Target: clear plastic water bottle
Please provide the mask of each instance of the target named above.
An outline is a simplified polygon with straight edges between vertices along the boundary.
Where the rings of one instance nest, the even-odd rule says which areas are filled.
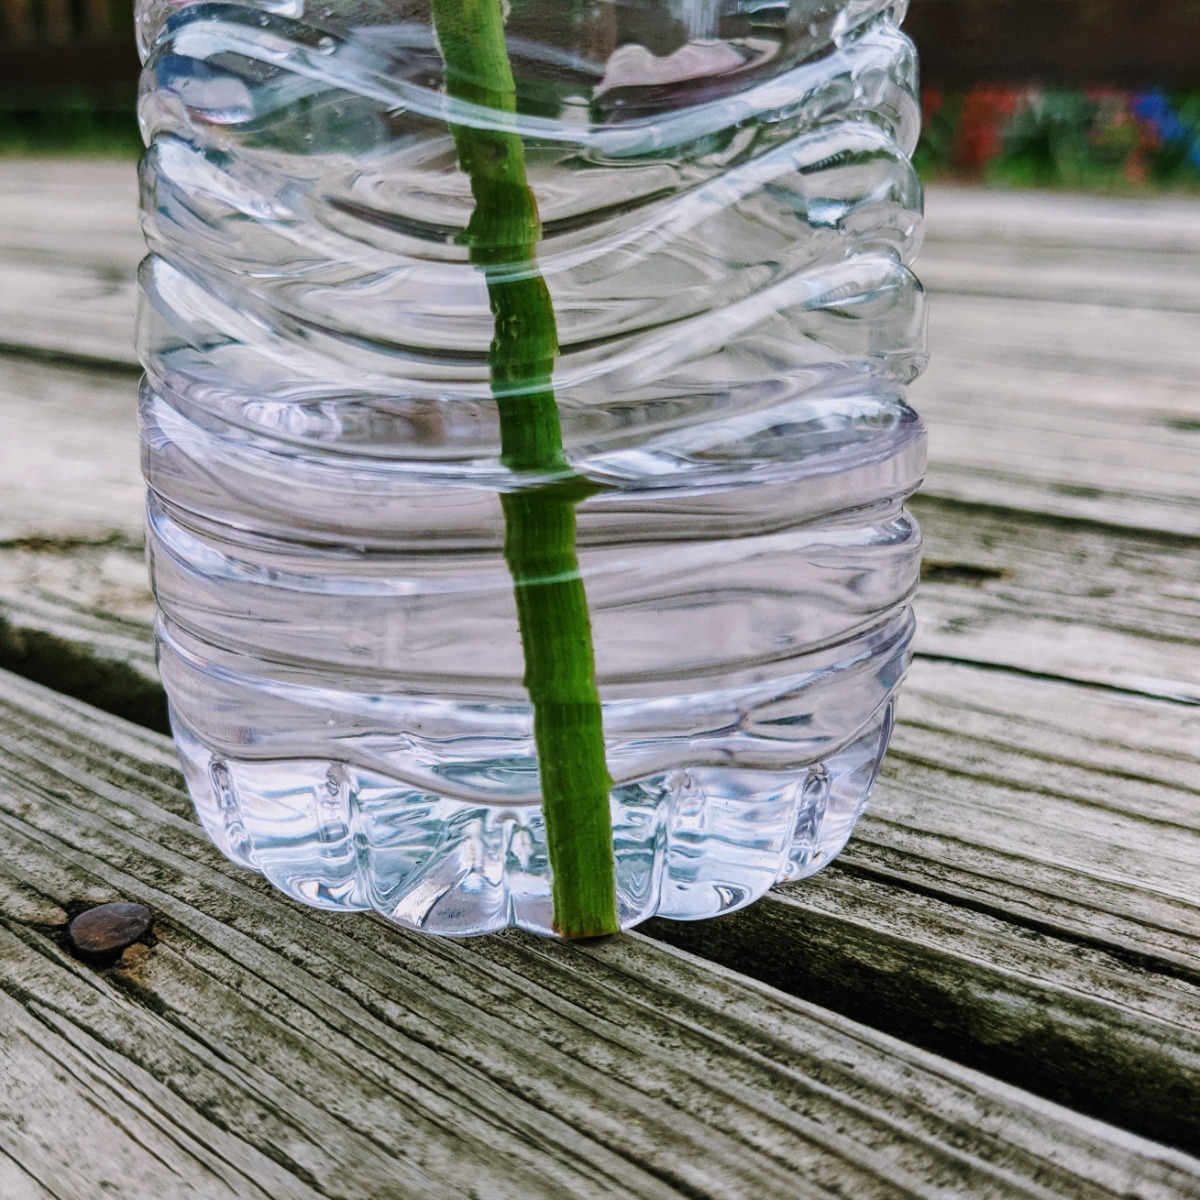
[[[224,852],[310,905],[379,912],[406,926],[452,935],[555,926],[534,717],[512,566],[511,498],[574,479],[574,541],[602,715],[619,923],[718,915],[821,868],[845,844],[889,740],[893,696],[908,662],[920,535],[902,505],[924,473],[924,433],[904,394],[924,360],[922,293],[908,266],[920,242],[921,196],[908,159],[917,134],[914,56],[894,0],[513,0],[502,18],[514,103],[490,107],[449,79],[445,32],[421,0],[141,0],[144,225],[140,346],[146,368],[142,407],[150,560],[159,606],[160,664],[189,786],[204,825]],[[480,191],[463,147],[517,137],[541,227],[522,271],[544,281],[558,332],[551,370],[564,467],[517,470],[503,449],[495,364],[496,284],[469,232]]]

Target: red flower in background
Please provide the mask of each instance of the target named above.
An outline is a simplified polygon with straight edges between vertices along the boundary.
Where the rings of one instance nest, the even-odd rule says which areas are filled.
[[[1007,85],[976,85],[964,97],[952,155],[954,168],[976,175],[999,151],[1004,126],[1011,118],[1028,89]]]
[[[945,94],[942,88],[935,87],[921,89],[921,105],[923,126],[927,126],[932,119],[940,112],[945,102]]]

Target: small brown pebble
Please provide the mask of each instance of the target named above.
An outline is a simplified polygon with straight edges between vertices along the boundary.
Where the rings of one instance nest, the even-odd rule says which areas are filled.
[[[145,937],[151,929],[152,915],[150,909],[140,903],[114,902],[92,908],[75,917],[69,925],[68,936],[72,950],[82,957],[96,959],[109,958]]]

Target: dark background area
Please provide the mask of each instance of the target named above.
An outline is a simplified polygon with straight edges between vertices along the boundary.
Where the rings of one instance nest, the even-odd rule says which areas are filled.
[[[138,65],[133,33],[132,0],[0,0],[0,152],[135,152],[141,146],[133,114],[136,97]]]
[[[926,131],[917,164],[928,176],[947,175],[986,182],[1101,187],[1200,187],[1200,0],[913,0],[905,26],[920,48]],[[132,116],[138,71],[129,0],[0,0],[0,152],[136,152],[140,144]]]
[[[946,88],[988,84],[1025,84],[1102,86],[1124,88],[1185,88],[1200,86],[1200,0],[913,0],[904,26],[920,49],[923,81],[927,86]]]

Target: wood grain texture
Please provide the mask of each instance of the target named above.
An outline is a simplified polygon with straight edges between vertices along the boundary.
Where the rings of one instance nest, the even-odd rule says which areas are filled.
[[[654,935],[1043,1095],[1138,1132],[1200,1153],[1200,907],[1193,880],[1200,876],[1200,797],[1194,780],[1195,709],[1097,687],[920,658],[905,686],[893,749],[867,815],[838,865],[813,880],[773,894],[742,915],[703,927],[657,922]],[[9,622],[54,631],[65,651],[23,672],[118,712],[140,694],[120,672],[138,669],[145,689],[156,696],[147,624],[115,619],[45,595],[9,609]],[[1048,602],[1018,591],[1004,600],[998,647],[1007,621],[1020,628],[1020,610]],[[107,691],[76,691],[70,647],[89,671],[111,679]],[[1125,652],[1136,663],[1139,643],[1132,638]],[[945,595],[956,587],[945,581],[931,589]],[[1066,639],[1066,658],[1084,640]],[[960,591],[978,592],[969,578]]]
[[[875,1057],[846,1057],[847,1024],[782,995],[794,994],[1149,1137],[1200,1152],[1200,781],[1200,526],[1193,495],[1200,453],[1193,261],[1200,252],[1200,203],[1099,202],[933,190],[929,201],[934,366],[913,397],[931,427],[931,485],[915,505],[928,539],[917,662],[903,695],[894,750],[855,841],[830,871],[717,924],[654,926],[654,933],[782,989],[770,991],[634,938],[578,956],[516,937],[435,949],[376,925],[303,913],[215,857],[197,838],[163,742],[14,681],[0,731],[0,821],[15,852],[0,865],[0,1003],[8,1087],[32,1137],[0,1142],[0,1196],[91,1195],[52,1153],[62,1121],[71,1147],[114,1143],[110,1168],[150,1197],[167,1162],[179,1195],[442,1195],[447,1114],[465,1096],[476,1102],[466,1160],[499,1135],[489,1168],[523,1195],[818,1195],[844,1185],[852,1195],[1091,1195],[1196,1193],[1198,1174],[1120,1176],[1148,1153],[1144,1144],[1118,1141],[1082,1181],[1069,1177],[1091,1150],[1056,1109],[1034,1151],[1028,1108],[1003,1161],[969,1140],[963,1160],[940,1159],[947,1128],[1000,1130],[1000,1109],[955,1107],[912,1066],[932,1061],[877,1034],[854,1033]],[[133,449],[134,388],[126,303],[137,242],[124,166],[98,188],[93,224],[78,221],[79,175],[49,176],[36,205],[0,181],[0,284],[40,278],[42,312],[71,311],[72,320],[11,324],[20,354],[66,353],[77,365],[0,357],[0,410],[22,436],[0,471],[0,663],[148,725],[162,722],[139,549],[141,490]],[[99,975],[62,955],[56,937],[74,903],[142,899],[160,912],[158,944]],[[939,1065],[940,1078],[995,1103],[999,1085]],[[930,1126],[895,1099],[916,1096],[942,1116]],[[503,1196],[481,1165],[464,1187]],[[1061,1146],[1052,1172],[1036,1163],[1047,1142]],[[538,1176],[528,1138],[552,1168]],[[0,319],[18,293],[0,286]],[[395,979],[420,1000],[395,1001]],[[712,1090],[730,1072],[741,1091]]]
[[[1140,365],[1136,339],[1105,344],[1105,334],[1127,320],[1118,310],[1096,314],[1086,338],[1097,346],[1094,360],[1084,344],[1072,350],[1065,314],[1049,311],[1011,319],[1010,302],[963,300],[955,309],[977,303],[996,312],[961,312],[956,320],[977,325],[955,345],[936,344],[929,372],[912,388],[912,399],[929,430],[930,467],[924,493],[939,498],[1194,537],[1200,536],[1200,510],[1194,502],[1197,465],[1200,461],[1200,418],[1187,364],[1191,332],[1183,322],[1164,345],[1164,365],[1158,370],[1150,363],[1156,348],[1146,345],[1146,365]],[[1125,355],[1125,362],[1106,368],[1096,362],[1105,352]],[[1087,330],[1087,314],[1078,316],[1081,334]],[[1178,364],[1167,366],[1168,347]]]
[[[0,356],[0,407],[5,435],[0,440],[0,486],[4,498],[0,510],[0,543],[51,537],[59,541],[100,541],[117,535],[134,541],[141,538],[145,489],[140,472],[136,420],[137,384],[130,378],[79,368]]]
[[[849,853],[855,864],[883,875],[901,874],[925,888],[988,909],[998,906],[1017,919],[1110,948],[1192,978],[1200,971],[1200,801],[1196,761],[1197,707],[955,663],[920,662],[903,697],[902,720],[869,813]]]
[[[913,505],[924,535],[922,581],[916,602],[918,620],[917,655],[987,665],[1200,704],[1200,541],[1051,518],[1010,509],[951,504],[919,495]]]
[[[133,344],[136,291],[132,274],[115,268],[58,264],[53,266],[6,261],[0,274],[0,350],[24,355],[35,354],[124,369],[122,375],[137,370]]]
[[[1001,297],[1011,299],[1093,304],[1175,312],[1200,313],[1200,252],[1129,250],[1119,244],[1098,250],[1085,245],[1047,245],[1000,242],[981,230],[978,241],[929,239],[922,250],[917,271],[930,293]]]
[[[1042,300],[1155,310],[1194,312],[1200,307],[1200,203],[1161,197],[1123,199],[1044,192],[1014,193],[934,185],[926,191],[927,233],[917,270],[931,293],[1001,297],[1016,300]]]
[[[3,1147],[9,1158],[52,1194],[83,1195],[78,1180],[114,1181],[122,1198],[160,1197],[168,1180],[181,1196],[427,1196],[956,1196],[968,1178],[972,1196],[1200,1196],[1200,1162],[1102,1126],[634,934],[582,949],[513,935],[451,944],[403,934],[374,919],[334,917],[299,908],[217,856],[188,816],[166,741],[7,676],[0,690],[0,810],[8,869],[51,913],[121,895],[156,911],[156,944],[131,948],[110,971],[84,967],[59,948],[56,930],[0,890],[0,987],[6,1008],[6,1070],[55,1102],[38,1104],[26,1090],[0,1089],[0,1103],[19,1105],[24,1134]],[[54,1151],[68,1131],[78,1152],[60,1158]]]
[[[1200,454],[1200,411],[1193,384],[1200,371],[1196,318],[1200,303],[1200,202],[1184,200],[1135,201],[930,188],[926,257],[917,264],[931,288],[931,368],[911,393],[930,430],[929,496],[1200,536],[1200,508],[1192,502]],[[64,356],[113,371],[137,370],[133,347],[134,269],[142,250],[136,219],[134,174],[130,163],[72,164],[8,163],[0,187],[0,343],[10,351]],[[115,374],[112,387],[129,386]]]
[[[110,546],[64,549],[55,545],[49,549],[0,551],[0,666],[160,732],[168,730],[166,702],[159,680],[152,643],[152,616],[142,610],[150,607],[141,553]],[[136,594],[137,617],[127,619],[103,608],[104,602],[129,603],[131,593]],[[52,581],[70,575],[70,589],[54,590]],[[136,570],[136,588],[127,581]]]
[[[926,574],[918,600],[919,653],[1024,670],[1181,700],[1200,700],[1200,540],[1056,519],[1021,509],[942,501],[929,494],[913,504],[926,536]],[[113,627],[109,616],[148,625],[153,615],[140,550],[143,496],[134,428],[136,399],[132,382],[82,368],[0,358],[0,402],[13,437],[0,444],[0,609],[11,628],[62,633],[110,659],[123,654],[140,671],[145,651],[135,651],[122,622]],[[1097,497],[1067,496],[1069,509],[1089,504],[1101,512],[1128,519],[1129,478],[1140,468],[1135,460],[1094,470]],[[1194,524],[1186,466],[1180,471],[1178,505]],[[992,477],[997,499],[1012,499],[1012,481]],[[971,411],[963,409],[963,442],[972,447]],[[1159,520],[1162,504],[1146,504],[1146,520]],[[946,425],[935,425],[934,438],[950,436]],[[978,473],[964,490],[981,490]]]
[[[1197,708],[960,664],[918,661],[905,688],[894,743],[868,811],[836,866],[814,880],[779,890],[756,906],[708,929],[656,923],[654,933],[886,1030],[1129,1128],[1200,1152],[1200,777],[1196,773]]]
[[[1200,987],[1100,945],[1047,931],[1052,923],[1032,924],[968,906],[958,897],[916,890],[909,879],[858,870],[852,854],[805,884],[782,889],[753,906],[707,928],[655,921],[647,933],[904,1039],[1106,1121],[1196,1153],[1200,1145]]]
[[[1196,773],[1197,709],[1075,685],[927,660],[917,664],[901,700],[901,722],[869,811],[840,861],[854,881],[839,911],[859,902],[855,920],[874,929],[858,947],[828,915],[821,985],[803,993],[858,1015],[874,1014],[873,1023],[1113,1120],[1200,1151],[1200,890],[1200,779]],[[764,911],[761,919],[779,921],[776,953],[811,936],[810,913],[826,884],[784,890],[788,913]],[[853,979],[864,976],[874,984],[855,1000]],[[762,939],[748,932],[742,946],[753,956]],[[894,949],[881,958],[870,937]]]
[[[86,362],[136,369],[133,341],[136,266],[145,252],[138,221],[136,168],[132,162],[116,160],[73,161],[6,159],[0,169],[0,346],[6,351],[71,357]]]
[[[5,158],[0,173],[0,262],[53,266],[108,267],[128,278],[144,252],[137,213],[137,175],[135,162],[116,159],[77,160],[67,159]]]
[[[980,244],[1048,249],[1086,249],[1100,256],[1131,251],[1174,254],[1200,254],[1200,206],[1194,198],[1151,195],[1121,198],[1053,191],[1017,192],[935,184],[926,189],[927,244]]]

